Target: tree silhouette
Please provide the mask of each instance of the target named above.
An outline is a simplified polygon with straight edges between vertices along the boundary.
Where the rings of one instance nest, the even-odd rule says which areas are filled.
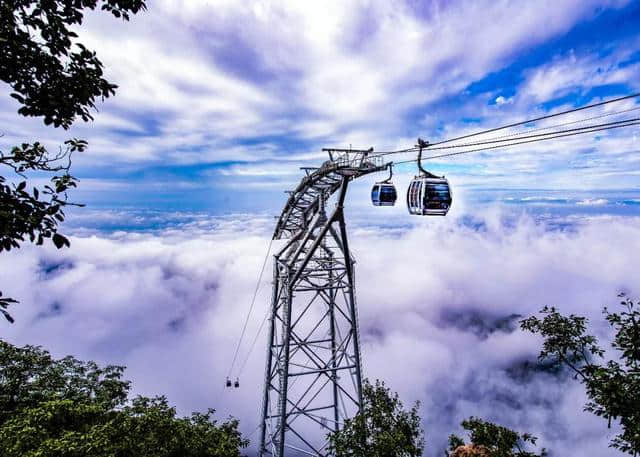
[[[532,316],[522,321],[520,325],[523,329],[542,336],[544,340],[539,359],[568,367],[585,387],[589,400],[583,409],[607,420],[610,427],[612,421],[619,421],[622,431],[610,442],[610,446],[624,452],[635,456],[640,454],[640,304],[620,293],[622,312],[613,314],[605,307],[603,311],[605,317],[615,332],[615,337],[610,346],[619,356],[599,364],[598,360],[604,358],[605,352],[598,344],[597,338],[586,333],[588,320],[584,317],[574,315],[564,316],[553,307],[546,307],[541,310],[542,318]]]
[[[93,120],[91,110],[95,108],[97,99],[103,100],[113,95],[117,86],[103,78],[103,65],[95,53],[76,40],[77,34],[70,29],[81,25],[86,11],[99,9],[128,22],[130,15],[146,9],[145,0],[14,0],[0,4],[0,79],[12,88],[10,95],[21,105],[18,111],[19,115],[42,117],[45,124],[68,129],[78,117],[84,121]],[[7,178],[4,173],[0,174],[0,252],[17,248],[26,241],[41,245],[49,237],[58,249],[69,245],[69,240],[58,232],[58,224],[65,220],[64,208],[68,205],[67,191],[77,185],[77,179],[70,174],[71,157],[74,152],[83,152],[88,143],[80,138],[68,139],[55,153],[50,153],[41,142],[25,143],[14,147],[7,151],[0,151],[0,166],[11,173],[11,178]],[[49,184],[40,189],[27,185],[28,175],[34,173],[53,175]],[[11,304],[16,303],[15,299],[3,298],[0,292],[0,310],[7,320],[13,321],[6,308]]]
[[[125,368],[120,366],[100,366],[93,362],[82,362],[70,356],[57,360],[40,347],[27,346],[20,348],[0,340],[0,455],[7,457],[37,456],[46,457],[184,457],[239,457],[241,449],[249,444],[238,431],[238,421],[231,419],[219,424],[213,418],[214,410],[210,409],[205,413],[195,413],[187,417],[177,417],[175,408],[171,407],[165,397],[129,397],[130,382],[122,378]]]
[[[424,434],[421,428],[418,413],[418,402],[407,412],[397,394],[390,391],[383,382],[377,380],[374,386],[365,380],[363,387],[363,405],[360,413],[351,419],[346,419],[341,429],[329,435],[329,451],[333,454],[343,457],[418,457],[422,456],[424,445]]]

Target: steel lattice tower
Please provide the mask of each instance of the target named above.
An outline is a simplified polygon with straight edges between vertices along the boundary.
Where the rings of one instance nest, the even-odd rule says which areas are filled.
[[[310,455],[315,456],[328,456],[326,434],[340,428],[346,418],[354,417],[362,403],[362,373],[355,290],[354,261],[349,250],[344,214],[344,202],[350,180],[368,173],[384,170],[385,166],[376,163],[380,158],[367,158],[370,151],[328,150],[330,159],[317,169],[305,168],[306,175],[290,196],[276,227],[273,239],[288,239],[287,243],[274,257],[273,290],[266,362],[260,445],[260,456]],[[329,209],[330,197],[337,192],[335,208]]]

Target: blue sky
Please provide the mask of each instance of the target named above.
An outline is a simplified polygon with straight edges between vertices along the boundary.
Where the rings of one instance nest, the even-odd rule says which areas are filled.
[[[297,183],[301,166],[315,165],[324,160],[323,147],[402,148],[412,145],[419,135],[432,141],[634,92],[640,90],[640,4],[628,1],[474,2],[338,2],[313,5],[297,2],[177,2],[155,1],[145,13],[122,25],[101,14],[91,15],[79,35],[101,55],[109,77],[120,86],[116,97],[99,105],[96,121],[65,132],[43,127],[38,119],[18,119],[14,102],[6,97],[0,103],[0,114],[6,127],[3,146],[39,137],[54,149],[70,134],[89,139],[90,150],[75,157],[74,171],[83,181],[76,197],[96,207],[134,207],[198,210],[210,212],[278,211],[283,201],[283,191]],[[490,188],[603,189],[638,189],[638,129],[634,127],[605,134],[448,159],[433,164],[435,170],[446,173],[457,185]],[[632,100],[592,112],[596,115],[640,106]],[[414,170],[406,165],[397,170],[401,187]]]

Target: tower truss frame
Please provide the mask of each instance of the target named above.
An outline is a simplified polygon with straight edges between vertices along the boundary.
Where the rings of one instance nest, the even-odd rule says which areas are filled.
[[[350,181],[358,177],[387,169],[381,157],[368,157],[371,150],[326,149],[330,158],[319,168],[302,168],[306,173],[297,188],[290,195],[276,226],[273,239],[288,239],[285,245],[274,255],[273,284],[265,373],[259,455],[281,457],[288,455],[328,456],[326,434],[339,429],[347,418],[353,417],[362,406],[362,370],[355,289],[354,259],[349,248],[344,211],[344,203]],[[328,204],[333,193],[337,193],[335,207],[329,211]]]

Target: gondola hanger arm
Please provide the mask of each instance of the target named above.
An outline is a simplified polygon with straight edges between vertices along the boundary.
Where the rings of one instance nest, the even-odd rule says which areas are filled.
[[[439,178],[439,176],[435,175],[424,169],[421,162],[422,158],[422,151],[427,148],[430,144],[429,142],[422,139],[418,138],[416,146],[419,150],[417,162],[419,170],[421,175],[433,178]]]
[[[390,183],[392,179],[393,175],[393,162],[390,162],[386,165],[389,170],[390,173],[388,178],[385,180],[381,182],[383,183]]]

